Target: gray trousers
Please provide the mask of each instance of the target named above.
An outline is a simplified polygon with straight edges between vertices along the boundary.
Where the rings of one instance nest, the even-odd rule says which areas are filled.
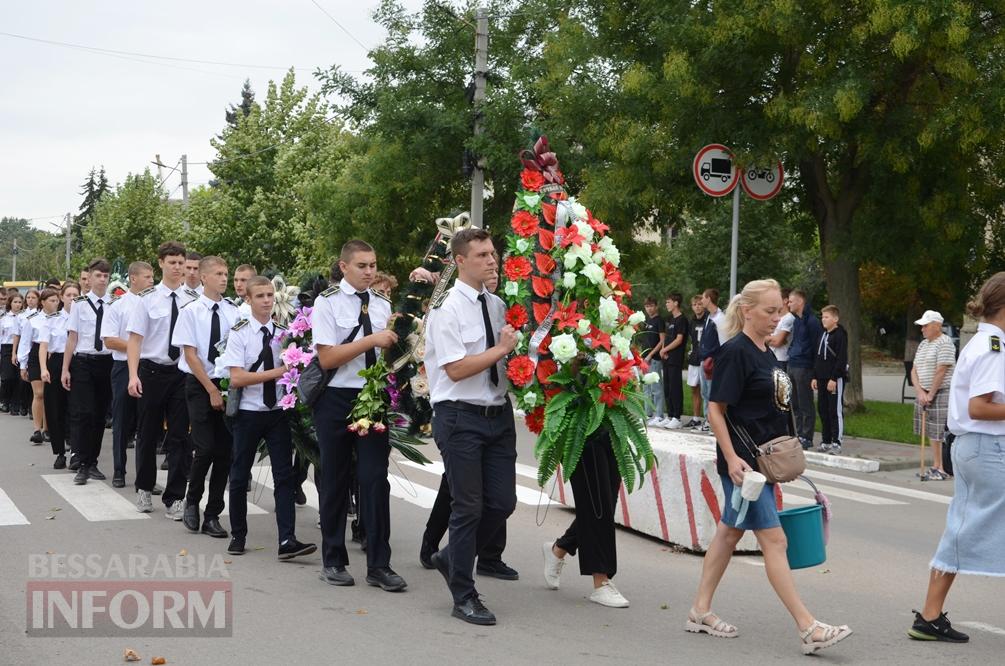
[[[793,384],[793,393],[792,400],[797,434],[800,438],[812,442],[815,423],[814,398],[811,384],[813,377],[813,368],[793,367],[790,362],[788,372]]]

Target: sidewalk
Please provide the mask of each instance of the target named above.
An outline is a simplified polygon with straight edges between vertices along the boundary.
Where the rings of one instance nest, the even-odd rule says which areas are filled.
[[[848,459],[846,470],[860,466],[850,461],[875,461],[879,465],[874,469],[860,469],[856,471],[887,471],[916,468],[920,465],[920,446],[862,438],[846,437],[842,443],[842,452],[840,456],[807,452],[808,461],[815,464],[823,464],[827,466],[841,466],[836,464],[830,465],[821,458]],[[931,448],[926,446],[926,461],[931,462]]]

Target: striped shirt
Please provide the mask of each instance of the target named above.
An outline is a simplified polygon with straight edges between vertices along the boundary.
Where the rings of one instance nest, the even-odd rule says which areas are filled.
[[[926,390],[930,390],[934,377],[939,366],[948,366],[941,382],[940,389],[949,389],[955,363],[955,346],[951,338],[945,334],[942,334],[932,342],[925,338],[920,342],[915,356],[914,367],[916,369],[921,387]]]

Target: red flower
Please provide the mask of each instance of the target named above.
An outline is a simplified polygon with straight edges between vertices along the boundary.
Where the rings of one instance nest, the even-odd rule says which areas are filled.
[[[554,271],[556,264],[555,260],[550,255],[545,253],[535,252],[535,262],[540,275],[549,275]]]
[[[595,349],[602,347],[610,353],[611,347],[611,336],[592,324],[588,336],[592,343],[592,347]]]
[[[578,227],[572,226],[559,229],[555,232],[557,237],[560,237],[560,245],[562,248],[566,248],[573,244],[579,245],[585,242],[585,238],[579,233]]]
[[[528,314],[526,309],[523,305],[517,304],[508,309],[505,316],[506,323],[518,330],[527,324],[529,320]]]
[[[554,283],[548,278],[543,278],[536,276],[532,276],[532,285],[534,293],[538,296],[542,298],[550,297],[554,290]]]
[[[542,203],[542,212],[545,222],[554,228],[557,212],[557,204]]]
[[[588,223],[595,232],[600,236],[604,236],[610,227],[594,217],[592,213],[588,211]]]
[[[541,342],[538,347],[538,354],[549,354],[550,352],[548,348],[552,341],[552,337],[550,333],[548,333]]]
[[[535,370],[534,362],[527,355],[519,355],[508,360],[506,374],[515,387],[523,387],[530,383],[534,378]]]
[[[537,216],[525,210],[520,210],[513,214],[511,221],[511,225],[514,232],[520,236],[526,238],[532,237],[538,230],[539,224]]]
[[[553,359],[544,359],[539,361],[537,368],[537,376],[539,383],[546,384],[549,377],[558,371],[557,364]]]
[[[584,318],[577,310],[577,301],[573,300],[566,308],[558,308],[555,314],[555,323],[560,328],[575,328],[580,320]]]
[[[531,276],[533,269],[531,262],[526,257],[518,256],[513,256],[506,259],[504,263],[503,270],[504,274],[508,280],[516,282],[524,281]]]
[[[600,383],[599,387],[601,391],[600,401],[609,407],[614,407],[616,403],[624,399],[624,395],[622,389],[623,386],[620,381],[613,380],[610,382]]]
[[[551,310],[551,306],[550,302],[536,302],[532,303],[534,319],[536,324],[542,323],[547,317]]]
[[[525,190],[538,191],[545,182],[544,178],[541,172],[528,169],[524,169],[521,173],[521,184]]]
[[[635,359],[632,357],[626,359],[620,356],[616,356],[615,366],[611,373],[611,381],[616,382],[623,386],[629,382],[633,376],[633,368],[636,366]]]
[[[550,251],[554,246],[554,232],[541,228],[539,228],[538,235],[539,242],[543,250]]]
[[[525,416],[525,421],[527,426],[530,431],[536,434],[540,434],[543,430],[545,417],[545,411],[543,406],[536,408]]]
[[[558,387],[554,387],[552,388],[545,388],[544,392],[546,400],[546,404],[554,397],[562,392],[562,388]]]

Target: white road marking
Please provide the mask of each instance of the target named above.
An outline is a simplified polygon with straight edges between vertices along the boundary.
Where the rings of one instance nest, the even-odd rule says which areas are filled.
[[[134,504],[104,483],[99,481],[91,481],[84,485],[74,485],[72,474],[59,474],[57,475],[42,475],[43,479],[77,511],[87,520],[94,522],[120,520],[148,519],[150,515],[137,512]]]
[[[253,480],[271,490],[274,489],[271,471],[271,466],[268,465],[252,466],[252,476]],[[248,515],[257,515],[266,514],[270,512],[248,501],[247,511]],[[204,508],[206,500],[206,494],[205,491],[200,505]],[[314,493],[315,497],[315,502],[314,507],[317,508],[317,503],[316,498],[317,494],[315,489]],[[305,494],[308,494],[307,489],[307,481],[304,485]],[[311,500],[308,496],[308,504]],[[227,513],[226,507],[223,513]],[[254,490],[250,494],[254,494]]]
[[[890,485],[814,470],[807,469],[804,474],[813,479],[835,482],[890,494],[926,500],[947,505],[951,503],[952,497],[944,495]]]
[[[397,476],[389,473],[388,477],[390,485],[390,495],[416,505],[422,508],[428,509],[432,508],[436,498],[437,492],[424,486],[415,484],[411,480]]]
[[[742,562],[752,566],[763,567],[765,566],[763,560],[756,559],[752,559],[747,557],[739,558]]]
[[[269,512],[248,501],[247,510],[247,515],[265,515]],[[157,475],[157,484],[164,488],[167,484],[167,478],[168,472],[164,470],[158,470]],[[208,474],[206,484],[200,503],[200,512],[205,512],[206,507],[208,500]],[[229,494],[225,490],[224,497],[225,506],[220,515],[229,515],[229,511],[226,504],[229,498]],[[270,480],[272,475],[268,475]],[[154,497],[155,502],[158,498]]]
[[[908,503],[906,502],[844,489],[829,485],[817,484],[817,488],[822,492],[829,497],[835,497],[842,498],[873,505],[904,505]]]
[[[3,489],[0,489],[0,526],[17,525],[29,525],[30,523],[26,517],[18,508]]]
[[[974,622],[967,621],[969,622],[958,622],[957,625],[998,635],[1005,636],[1005,629],[997,627],[981,622],[972,621]]]
[[[536,506],[540,504],[556,504],[558,503],[548,498],[539,488],[535,489],[516,484],[516,489],[517,501],[525,505]],[[399,460],[398,464],[426,471],[432,474],[438,475],[442,475],[444,471],[444,466],[442,462],[435,461],[428,465],[424,465],[406,460]],[[536,474],[532,477],[536,479]],[[517,473],[520,474],[519,468]],[[527,466],[522,466],[531,469]]]
[[[783,504],[789,505],[802,506],[816,504],[815,499],[810,498],[798,495],[788,491],[783,491]]]

